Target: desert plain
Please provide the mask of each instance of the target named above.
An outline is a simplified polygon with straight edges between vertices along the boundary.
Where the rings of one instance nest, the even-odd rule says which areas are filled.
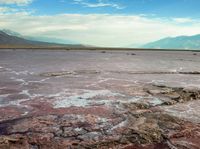
[[[136,149],[200,149],[200,53],[192,51],[179,51],[119,50],[41,50],[22,49],[12,50],[0,49],[0,148],[5,149],[42,149],[85,148],[92,149],[96,148],[105,149],[109,148]]]

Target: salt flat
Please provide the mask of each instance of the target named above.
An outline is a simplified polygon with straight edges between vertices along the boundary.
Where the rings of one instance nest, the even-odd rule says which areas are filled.
[[[143,148],[163,147],[168,148],[172,147],[198,148],[200,136],[199,131],[200,116],[199,112],[200,100],[200,53],[188,51],[141,51],[137,50],[133,51],[96,51],[86,50],[82,51],[74,50],[67,51],[61,50],[0,50],[0,132],[2,140],[6,139],[9,141],[3,141],[2,146],[7,145],[12,146],[12,138],[20,147],[20,141],[26,146],[41,148],[49,147],[58,148],[69,147],[96,148],[103,147],[124,148],[128,147]],[[185,141],[185,144],[180,142]]]

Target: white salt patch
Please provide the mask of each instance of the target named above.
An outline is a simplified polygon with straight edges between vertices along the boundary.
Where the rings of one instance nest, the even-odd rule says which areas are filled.
[[[15,79],[15,81],[21,82],[25,82],[25,80],[21,79]]]
[[[99,100],[94,102],[98,105],[99,104],[104,104],[108,106],[114,106],[118,108],[119,108],[118,104],[115,103],[135,103],[141,100],[143,98],[141,97],[137,96],[129,99],[122,99],[108,100]]]
[[[20,103],[22,102],[28,101],[29,99],[21,99],[21,100],[11,101],[9,102],[9,105],[17,105],[17,106],[22,106]],[[24,106],[24,105],[23,106]]]
[[[70,93],[69,94],[68,89],[66,89],[61,92],[54,94],[49,94],[46,96],[44,97],[53,98],[59,98],[60,100],[61,96],[63,98],[67,96],[69,96],[78,95],[75,93]]]
[[[105,123],[109,121],[107,120],[109,119],[105,118],[98,117],[97,119],[97,123]]]
[[[26,70],[24,71],[16,71],[9,68],[6,68],[6,72],[7,71],[10,73],[12,73],[16,75],[29,75],[29,74],[33,75],[34,73],[35,72],[30,72]]]
[[[153,98],[152,100],[148,101],[152,106],[155,106],[160,105],[164,102],[162,101],[161,100],[157,98]]]
[[[5,107],[3,106],[6,104],[2,103],[4,98],[8,97],[10,94],[2,94],[4,95],[0,95],[0,107]]]
[[[67,114],[63,116],[63,119],[66,120],[79,120],[81,122],[85,122],[85,120],[86,122],[85,115],[69,114]]]
[[[41,80],[35,81],[27,81],[30,83],[39,83],[44,82],[49,79],[51,78],[46,78]]]
[[[31,97],[31,93],[30,95],[29,90],[23,90],[19,93],[25,95],[26,95],[30,97]]]
[[[82,128],[75,128],[74,131],[79,132],[83,130]]]
[[[179,69],[180,71],[183,70],[183,67],[180,67]]]
[[[27,82],[23,79],[13,77],[9,78],[15,81],[20,82],[21,82],[21,85],[28,85],[28,82]]]
[[[59,100],[59,99],[58,100],[54,102],[55,108],[63,108],[75,106],[76,107],[82,107],[89,106],[91,104],[91,100],[89,100],[87,99],[93,98],[97,96],[105,96],[109,97],[122,95],[118,93],[114,93],[108,90],[83,90],[87,93],[84,93],[80,95],[75,95],[67,97],[65,97],[67,99],[63,99]],[[98,101],[94,101],[97,103],[98,103]],[[64,98],[62,97],[58,97],[60,98]],[[100,102],[102,102],[101,100]]]
[[[167,81],[161,80],[152,80],[146,83],[158,85],[157,84],[159,85],[165,83]]]
[[[24,102],[30,99],[20,99],[22,100],[10,101],[8,103],[0,104],[0,107],[6,107],[11,105],[13,106],[17,106],[28,107],[26,105],[22,105],[19,103]]]
[[[179,71],[176,69],[171,69],[170,72],[174,72],[175,73]]]
[[[0,98],[4,98],[9,96],[11,94],[2,94],[1,96],[0,94]]]
[[[126,121],[123,121],[113,127],[111,130],[115,130],[115,129],[123,127],[127,125],[128,121],[129,120],[124,120]]]
[[[24,116],[28,114],[30,112],[25,111],[27,112],[25,112],[22,114],[20,115]]]
[[[29,98],[30,99],[37,97],[43,97],[45,95],[39,94],[32,94],[28,91],[30,90],[22,90],[20,93],[20,94],[27,95]]]
[[[58,99],[54,103],[54,107],[57,108],[63,108],[75,106],[76,107],[94,106],[97,105],[105,105],[109,106],[118,105],[113,103],[131,103],[140,101],[143,97],[139,96],[134,97],[129,99],[116,99],[110,100],[112,99],[107,99],[99,100],[101,99],[95,100],[89,100],[91,99],[98,96],[100,97],[104,96],[107,98],[117,96],[123,97],[126,96],[119,93],[114,93],[108,90],[84,90],[84,93],[83,93],[79,95],[75,94],[70,96],[67,93],[63,92],[50,96]],[[65,97],[68,95],[70,97]]]
[[[77,107],[84,107],[89,105],[89,101],[86,99],[78,99],[77,97],[71,98],[73,97],[68,97],[70,98],[60,101],[56,101],[55,104],[55,108],[59,108],[70,107],[74,106]]]
[[[146,103],[152,106],[155,106],[160,105],[164,102],[158,98],[151,96],[137,96],[133,98],[131,99],[133,100],[129,99],[128,102],[125,103]]]
[[[134,102],[132,103],[140,101],[143,97],[137,96],[135,97],[134,97],[125,101],[126,103],[129,102]]]

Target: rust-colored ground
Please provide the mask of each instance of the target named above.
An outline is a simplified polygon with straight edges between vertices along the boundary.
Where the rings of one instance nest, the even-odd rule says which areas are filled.
[[[200,131],[200,117],[199,112],[200,100],[200,66],[199,68],[200,61],[198,52],[195,56],[192,52],[172,52],[134,51],[134,55],[128,51],[44,51],[40,50],[36,51],[30,51],[22,50],[18,51],[6,50],[0,51],[0,148],[5,149],[43,149],[82,148],[100,148],[144,149],[199,149]]]

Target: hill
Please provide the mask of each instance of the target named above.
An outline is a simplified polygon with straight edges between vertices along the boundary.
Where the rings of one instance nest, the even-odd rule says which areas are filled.
[[[196,50],[200,50],[200,34],[192,36],[180,36],[172,38],[170,37],[159,40],[154,42],[148,43],[140,47],[143,48],[160,49],[187,49]]]
[[[32,38],[28,38],[28,39],[19,34],[20,33],[13,32],[9,30],[4,30],[0,31],[0,47],[16,47],[14,46],[19,47],[19,46],[24,47],[34,47],[38,46],[47,47],[85,47],[84,45],[78,44],[63,44],[51,42],[47,42],[34,40],[29,40]],[[35,37],[34,39],[36,39]],[[51,40],[53,40],[52,38]]]

